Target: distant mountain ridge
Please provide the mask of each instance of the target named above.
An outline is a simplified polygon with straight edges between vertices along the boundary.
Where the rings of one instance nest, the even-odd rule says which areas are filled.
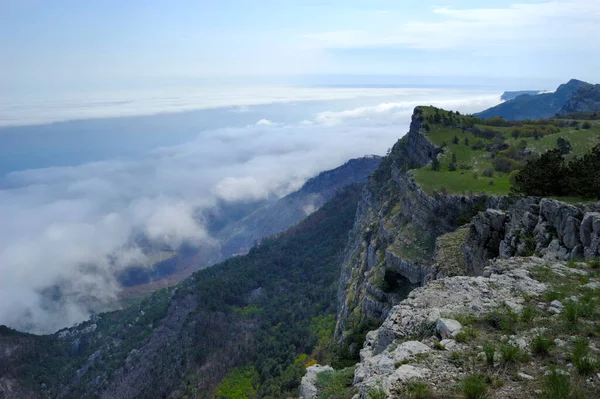
[[[573,79],[568,82],[559,86],[555,92],[532,95],[527,93],[524,93],[496,106],[475,114],[475,116],[485,119],[492,117],[500,117],[510,120],[545,119],[574,112],[593,112],[600,109],[600,85],[595,85],[575,79]]]
[[[523,95],[537,95],[542,93],[542,91],[540,90],[522,90],[520,91],[505,91],[501,97],[502,102],[503,101],[508,101],[516,98]]]

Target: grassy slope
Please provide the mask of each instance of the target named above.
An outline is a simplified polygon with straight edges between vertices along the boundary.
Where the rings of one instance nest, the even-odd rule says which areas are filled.
[[[428,166],[412,171],[417,181],[425,191],[430,192],[444,190],[452,194],[485,193],[495,195],[503,195],[509,193],[511,185],[506,173],[494,172],[493,178],[482,176],[483,171],[487,169],[493,170],[489,152],[482,150],[474,150],[470,147],[479,140],[487,144],[491,141],[475,136],[467,131],[442,125],[429,123],[431,129],[426,134],[430,141],[437,145],[446,145],[445,151],[439,156],[441,167],[439,172],[434,171]],[[600,121],[590,121],[592,128],[585,130],[581,129],[577,130],[573,127],[562,128],[560,132],[543,137],[538,140],[527,138],[527,150],[540,154],[550,149],[557,148],[556,142],[559,137],[563,137],[571,143],[572,149],[570,156],[579,156],[590,150],[594,146],[600,143]],[[502,133],[508,145],[513,144],[523,139],[516,139],[511,136],[512,128],[484,126]],[[456,156],[457,163],[470,167],[466,169],[458,167],[456,171],[449,171],[448,166],[451,162],[453,152]],[[422,107],[425,116],[435,113],[435,108],[430,107]],[[454,136],[459,137],[458,145],[451,142]],[[465,137],[469,140],[469,145],[464,144]],[[443,116],[447,111],[440,110]],[[494,184],[489,184],[492,179]]]

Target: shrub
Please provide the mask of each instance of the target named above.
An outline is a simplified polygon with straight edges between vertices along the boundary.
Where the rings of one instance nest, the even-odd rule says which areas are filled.
[[[487,366],[493,367],[494,363],[495,347],[493,344],[488,343],[483,346],[483,350],[485,354]]]
[[[484,380],[482,376],[476,374],[472,374],[464,379],[461,384],[462,392],[465,399],[483,399],[487,398],[487,387]]]
[[[540,334],[539,334],[533,338],[531,345],[533,353],[540,355],[547,355],[551,346],[552,346],[553,342],[551,339],[547,338]]]
[[[429,387],[426,383],[418,381],[408,383],[408,388],[407,388],[409,395],[410,399],[429,399],[432,397],[432,393]]]
[[[439,350],[445,350],[445,346],[439,342],[435,342],[433,346],[434,346],[434,349]]]
[[[590,122],[586,121],[584,122],[583,123],[581,127],[586,130],[591,128],[591,126]]]

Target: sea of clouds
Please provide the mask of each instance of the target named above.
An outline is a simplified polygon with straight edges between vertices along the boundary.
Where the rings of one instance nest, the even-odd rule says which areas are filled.
[[[48,333],[87,319],[91,310],[116,300],[120,287],[114,275],[130,265],[150,264],[146,254],[136,243],[135,237],[142,235],[157,247],[179,248],[183,243],[194,246],[218,245],[197,216],[199,211],[213,206],[219,201],[246,201],[284,195],[298,188],[308,179],[321,171],[337,167],[349,159],[369,154],[383,154],[407,131],[413,108],[420,104],[431,104],[469,114],[499,103],[499,93],[485,93],[480,91],[428,90],[412,90],[391,101],[377,102],[376,96],[365,96],[367,105],[341,110],[327,110],[327,102],[320,102],[321,110],[295,122],[282,122],[276,118],[256,118],[255,122],[246,126],[224,127],[201,132],[196,139],[176,145],[158,148],[139,156],[90,162],[77,165],[13,171],[0,178],[0,308],[0,323],[19,329],[40,333]],[[233,98],[224,104],[236,106],[230,114],[251,112],[253,103]],[[296,107],[309,107],[294,95],[287,97],[281,94],[276,101],[296,101]],[[352,90],[344,94],[361,102],[360,92]],[[306,101],[314,99],[304,92]]]

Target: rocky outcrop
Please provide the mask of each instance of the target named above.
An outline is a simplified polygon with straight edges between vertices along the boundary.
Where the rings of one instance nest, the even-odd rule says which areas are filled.
[[[573,205],[550,199],[523,198],[517,201],[504,211],[489,209],[473,218],[468,236],[463,245],[469,274],[474,275],[481,274],[491,258],[503,257],[539,255],[547,259],[591,259],[600,256],[600,204]]]
[[[435,342],[445,343],[449,348],[458,349],[462,345],[451,339],[461,330],[462,326],[458,321],[448,318],[447,315],[470,314],[474,317],[480,317],[505,304],[518,311],[522,309],[523,297],[539,297],[548,287],[532,277],[530,271],[544,263],[544,259],[534,258],[515,258],[508,260],[499,260],[492,263],[490,277],[470,277],[462,276],[443,278],[411,292],[408,298],[393,308],[380,328],[368,333],[364,346],[360,353],[361,361],[356,368],[354,383],[361,398],[368,398],[369,393],[375,386],[383,389],[388,396],[401,384],[414,379],[434,382],[459,378],[464,372],[452,364],[447,364],[447,356],[433,348]],[[419,341],[414,337],[427,337]],[[427,357],[427,361],[418,359]]]

